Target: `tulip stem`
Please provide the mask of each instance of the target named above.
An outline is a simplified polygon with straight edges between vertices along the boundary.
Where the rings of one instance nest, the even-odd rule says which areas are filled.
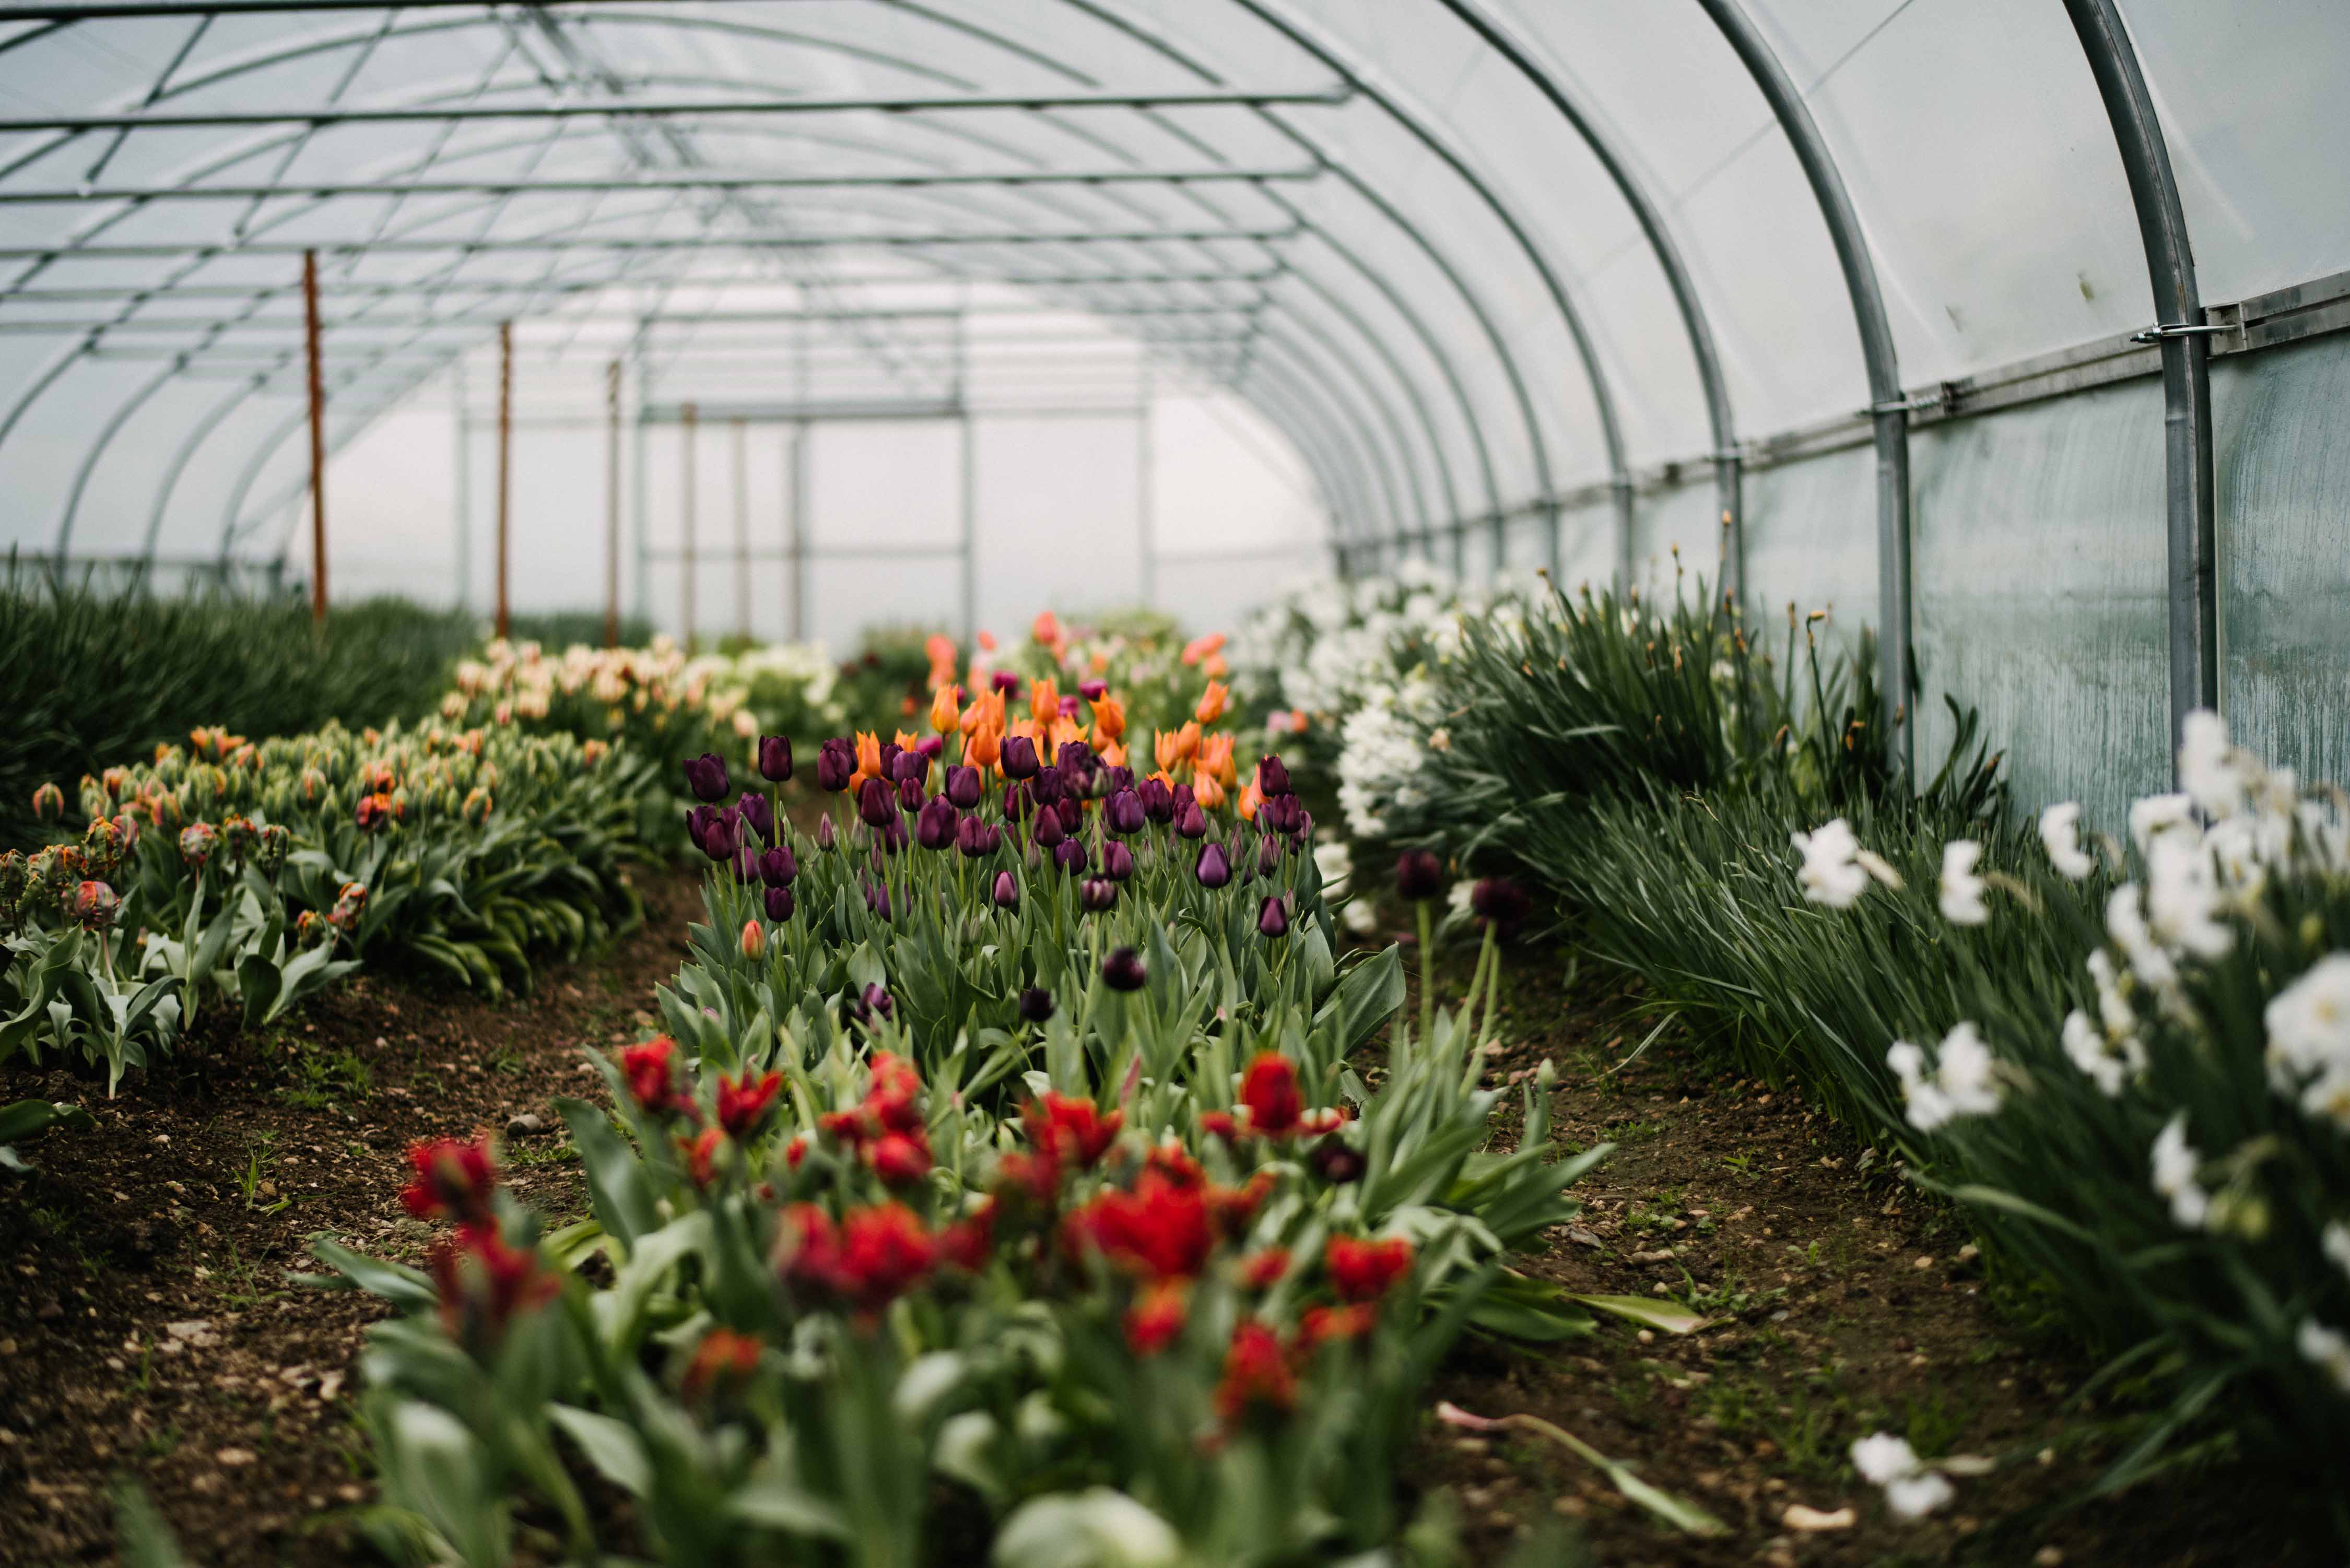
[[[1415,902],[1420,958],[1421,1031],[1423,1038],[1432,1032],[1435,1008],[1435,982],[1433,966],[1432,920],[1429,900],[1421,899]]]

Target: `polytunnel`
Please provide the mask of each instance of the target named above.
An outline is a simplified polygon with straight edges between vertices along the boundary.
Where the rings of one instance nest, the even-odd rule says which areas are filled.
[[[355,477],[326,504],[367,518],[368,491],[432,447],[462,555],[392,563],[422,593],[478,569],[516,485],[572,486],[524,545],[528,571],[564,562],[670,623],[702,616],[749,619],[750,500],[786,631],[885,576],[890,611],[972,626],[989,582],[1229,604],[1306,566],[1367,575],[1419,556],[1473,578],[1542,566],[1560,583],[1719,581],[1759,623],[1819,609],[1843,635],[1873,628],[1918,693],[1884,716],[1927,772],[1952,733],[1942,693],[1980,708],[2024,796],[2114,802],[2160,784],[2182,714],[2217,705],[2249,746],[2318,777],[2350,763],[2350,555],[2342,548],[2350,210],[2328,195],[2350,143],[2334,88],[2350,62],[2350,11],[2328,0],[574,0],[574,4],[107,3],[0,8],[1,469],[20,554],[234,578],[305,576],[312,471]],[[306,358],[305,258],[323,348]]]

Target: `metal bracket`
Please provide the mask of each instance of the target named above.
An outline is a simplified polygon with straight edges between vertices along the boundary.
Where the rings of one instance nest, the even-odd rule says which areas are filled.
[[[2204,336],[2222,336],[2241,331],[2241,324],[2219,322],[2205,324],[2164,324],[2133,333],[2129,341],[2139,344],[2153,344],[2163,340]]]

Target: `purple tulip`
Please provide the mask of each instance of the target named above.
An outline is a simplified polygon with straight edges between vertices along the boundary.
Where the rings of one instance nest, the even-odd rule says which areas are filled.
[[[1282,842],[1277,836],[1267,835],[1261,838],[1257,857],[1257,867],[1260,873],[1269,877],[1276,871],[1283,858]]]
[[[1180,823],[1187,808],[1196,801],[1195,792],[1190,784],[1179,784],[1174,785],[1171,792],[1173,803],[1173,819]]]
[[[945,772],[943,790],[946,796],[959,809],[968,811],[977,806],[982,797],[983,785],[980,772],[975,766],[958,764],[948,767]]]
[[[1396,863],[1395,880],[1398,895],[1409,901],[1423,902],[1436,898],[1443,890],[1444,880],[1442,862],[1434,853],[1424,849],[1411,849],[1402,853]]]
[[[1132,947],[1121,947],[1112,951],[1103,961],[1101,972],[1105,981],[1113,990],[1128,992],[1139,990],[1147,982],[1148,971],[1139,955]]]
[[[1044,769],[1035,773],[1026,783],[1026,789],[1035,803],[1041,805],[1052,805],[1063,798],[1066,790],[1065,776],[1056,769]]]
[[[864,989],[860,999],[864,1012],[886,1022],[894,1014],[894,999],[879,983],[868,983]]]
[[[1319,1140],[1308,1156],[1308,1161],[1314,1170],[1324,1179],[1335,1185],[1349,1184],[1361,1179],[1367,1168],[1367,1161],[1363,1154],[1346,1144],[1337,1134],[1334,1133]]]
[[[1270,940],[1277,940],[1286,937],[1290,924],[1284,899],[1279,895],[1265,898],[1261,906],[1258,927],[1261,936]]]
[[[1017,691],[1022,684],[1021,678],[1016,672],[1009,670],[999,670],[993,672],[992,683],[995,690],[1008,695]]]
[[[1089,679],[1079,683],[1078,690],[1079,695],[1088,702],[1098,701],[1107,691],[1107,682],[1097,679]]]
[[[798,870],[795,859],[788,845],[779,844],[768,849],[759,857],[759,879],[769,888],[787,886],[795,879]]]
[[[1079,903],[1082,910],[1088,913],[1106,912],[1114,907],[1118,894],[1118,884],[1106,878],[1087,878],[1079,884]]]
[[[1113,793],[1118,790],[1132,790],[1135,786],[1134,770],[1129,766],[1118,765],[1104,768],[1104,774],[1107,781],[1107,792]]]
[[[772,802],[766,794],[746,791],[740,795],[734,808],[741,822],[758,836],[761,842],[774,842],[775,823]]]
[[[1267,754],[1260,761],[1255,779],[1261,794],[1268,800],[1291,795],[1292,784],[1285,764],[1277,754]]]
[[[1075,694],[1062,696],[1059,702],[1059,712],[1062,717],[1075,719],[1080,713],[1082,706],[1078,698]]]
[[[911,779],[919,787],[926,784],[931,757],[918,751],[901,751],[891,762],[889,773],[893,781],[902,784]]]
[[[1112,834],[1126,836],[1139,832],[1147,821],[1142,801],[1132,789],[1121,789],[1108,796],[1103,806],[1103,820],[1105,827]]]
[[[1024,735],[1012,735],[1004,738],[1001,746],[1000,763],[1006,777],[1015,780],[1028,780],[1036,776],[1040,768],[1035,742]]]
[[[695,796],[705,803],[716,803],[728,792],[729,783],[724,761],[716,753],[707,753],[685,762],[684,770],[689,789]]]
[[[771,783],[783,783],[791,779],[793,772],[792,741],[786,736],[762,736],[758,742],[757,764],[762,777]]]
[[[1195,865],[1195,877],[1200,885],[1211,890],[1225,888],[1232,877],[1228,856],[1221,845],[1211,843],[1201,852]]]
[[[1039,810],[1030,832],[1032,840],[1040,848],[1049,849],[1062,842],[1066,836],[1057,813],[1050,810]]]
[[[916,822],[915,841],[921,848],[936,851],[945,850],[955,844],[961,817],[953,804],[942,795],[931,799],[920,808]]]
[[[837,834],[831,817],[827,815],[820,818],[815,835],[815,842],[819,851],[830,851],[836,846]]]
[[[1076,875],[1087,869],[1088,858],[1087,848],[1081,837],[1068,836],[1053,847],[1055,864],[1065,874]]]
[[[902,750],[893,740],[879,742],[878,756],[879,776],[893,784],[897,783],[895,769],[896,762]]]
[[[877,778],[868,778],[859,789],[858,801],[860,818],[869,826],[879,829],[885,828],[895,822],[897,814],[896,795],[890,785]]]
[[[1054,811],[1058,816],[1065,834],[1074,835],[1079,832],[1083,820],[1083,804],[1076,798],[1066,796],[1055,805]]]
[[[1489,923],[1503,939],[1513,935],[1532,911],[1532,900],[1523,888],[1507,877],[1487,877],[1476,883],[1471,891],[1471,909],[1480,919]]]
[[[910,842],[909,836],[903,819],[893,812],[889,824],[876,834],[879,848],[883,851],[893,853],[904,850]]]
[[[890,900],[886,884],[868,882],[865,887],[865,895],[869,913],[885,923],[891,919]]]
[[[712,861],[723,863],[733,857],[741,840],[737,815],[730,810],[714,810],[705,826],[701,845],[704,852]]]
[[[733,877],[738,885],[754,886],[760,883],[760,854],[747,840],[740,846],[729,863]]]
[[[926,797],[921,782],[914,777],[909,776],[899,781],[896,787],[897,799],[900,809],[910,814],[916,813],[922,809]]]
[[[1125,882],[1134,874],[1135,861],[1131,851],[1126,844],[1113,840],[1103,850],[1102,866],[1104,874],[1115,882]]]
[[[1291,833],[1290,836],[1293,846],[1302,846],[1312,840],[1314,830],[1314,821],[1311,813],[1300,809],[1296,826]]]
[[[764,892],[764,901],[766,917],[771,923],[780,924],[790,919],[795,909],[795,898],[791,888],[786,886],[768,886]]]
[[[1001,845],[1002,829],[981,820],[977,815],[967,815],[961,818],[956,829],[958,848],[965,857],[975,859],[993,854]]]
[[[1197,840],[1204,836],[1207,831],[1207,823],[1203,813],[1195,799],[1183,804],[1175,824],[1176,832],[1184,838]]]
[[[927,760],[936,760],[943,752],[944,737],[934,734],[921,738],[913,749]]]
[[[1260,826],[1272,832],[1295,835],[1305,816],[1302,802],[1294,794],[1267,798],[1259,811],[1258,821]]]
[[[846,739],[836,737],[822,742],[817,757],[816,778],[819,787],[827,792],[837,793],[847,789],[857,770],[853,743]]]
[[[1173,794],[1170,785],[1163,780],[1154,777],[1144,780],[1138,788],[1137,792],[1147,817],[1149,821],[1164,825],[1172,821],[1174,815]]]
[[[718,815],[717,808],[707,805],[697,805],[686,813],[686,824],[690,839],[697,848],[703,848],[710,823]]]
[[[1018,1006],[1021,1018],[1031,1023],[1041,1024],[1048,1021],[1054,1013],[1054,1002],[1050,992],[1041,988],[1026,988],[1020,992]]]
[[[993,888],[993,900],[998,908],[1009,911],[1017,910],[1020,901],[1019,887],[1012,872],[1008,869],[999,872]]]
[[[1007,820],[1015,823],[1022,822],[1035,811],[1035,804],[1025,784],[1014,784],[1006,788],[1003,803],[1003,812]]]

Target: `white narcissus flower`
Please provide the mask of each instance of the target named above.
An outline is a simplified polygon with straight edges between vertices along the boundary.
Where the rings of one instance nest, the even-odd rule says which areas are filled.
[[[2223,956],[2232,945],[2233,932],[2217,919],[2221,900],[2211,857],[2198,835],[2176,831],[2159,836],[2147,849],[2147,918],[2151,932],[2167,948],[2189,951],[2207,960]]]
[[[2200,1154],[2185,1140],[2186,1112],[2180,1111],[2170,1119],[2156,1140],[2150,1152],[2155,1191],[2169,1199],[2175,1222],[2186,1229],[2201,1229],[2209,1217],[2211,1201],[2196,1179],[2202,1161]]]
[[[2340,1391],[2350,1395],[2350,1338],[2312,1318],[2303,1320],[2297,1335],[2297,1345],[2303,1358],[2322,1369],[2330,1376]]]
[[[1982,846],[1976,841],[1962,839],[1950,842],[1944,847],[1939,889],[1939,907],[1944,918],[1955,925],[1981,925],[1988,922],[1987,882],[1975,869],[1983,853]]]
[[[2129,812],[2129,830],[2140,851],[2144,852],[2154,839],[2166,832],[2194,827],[2191,799],[2185,793],[2141,797],[2132,804]]]
[[[1349,932],[1358,936],[1369,936],[1377,932],[1380,925],[1377,909],[1372,903],[1363,899],[1353,899],[1344,904],[1341,913],[1342,921]]]
[[[2322,1237],[2322,1247],[2325,1256],[2350,1275],[2350,1225],[2337,1220],[2325,1225]]]
[[[2054,869],[2069,880],[2083,881],[2095,870],[2096,861],[2080,846],[2078,826],[2082,808],[2077,802],[2066,802],[2050,805],[2041,815],[2038,832]]]
[[[2108,1097],[2118,1096],[2126,1078],[2124,1063],[2108,1050],[2106,1036],[2081,1010],[2074,1009],[2066,1015],[2062,1031],[2063,1049],[2074,1066],[2095,1081],[2099,1090]]]
[[[2290,1091],[2305,1075],[2350,1066],[2350,954],[2334,953],[2324,958],[2268,1002],[2262,1017],[2268,1035],[2267,1061],[2278,1088]]]
[[[2148,985],[2159,988],[2176,984],[2178,974],[2171,958],[2154,939],[2146,920],[2138,887],[2133,882],[2116,888],[2107,900],[2106,930],[2122,951],[2135,976]]]
[[[1929,1077],[1922,1047],[1898,1040],[1888,1048],[1887,1061],[1903,1089],[1908,1120],[1921,1130],[1932,1132],[1962,1116],[1990,1115],[2000,1109],[1999,1063],[1973,1023],[1962,1021],[1947,1034],[1939,1048],[1938,1063]]]
[[[1838,909],[1851,908],[1866,890],[1869,873],[1859,864],[1860,845],[1846,819],[1834,818],[1811,834],[1793,833],[1790,841],[1804,857],[1797,876],[1808,900]]]
[[[1316,845],[1313,856],[1326,897],[1336,898],[1342,895],[1352,870],[1350,846],[1343,841],[1333,840]]]
[[[1898,1518],[1918,1519],[1950,1502],[1956,1490],[1943,1474],[1923,1464],[1906,1440],[1882,1431],[1851,1444],[1849,1454],[1856,1469],[1866,1481],[1884,1489],[1887,1504]]]
[[[2199,709],[2184,719],[2178,757],[2179,780],[2183,792],[2212,820],[2227,818],[2243,807],[2248,790],[2249,774],[2259,767],[2246,755],[2230,745],[2226,723],[2216,712]]]

